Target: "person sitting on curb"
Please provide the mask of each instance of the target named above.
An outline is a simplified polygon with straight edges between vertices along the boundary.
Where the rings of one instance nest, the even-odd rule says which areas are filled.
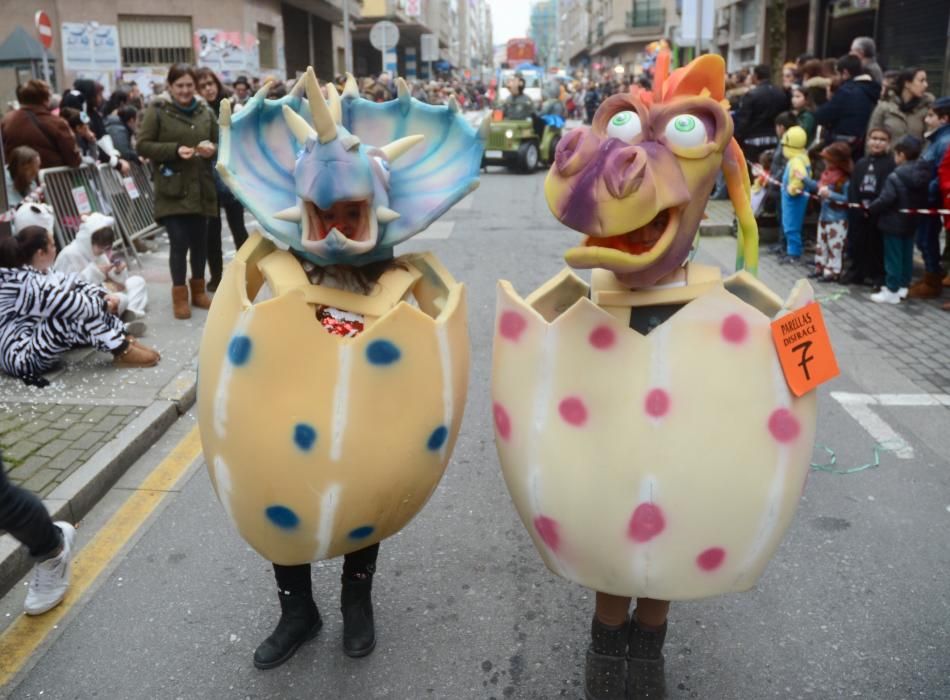
[[[41,226],[26,226],[0,241],[0,370],[35,386],[44,387],[50,383],[42,375],[58,365],[63,354],[72,348],[90,346],[113,355],[115,367],[152,367],[160,361],[160,353],[139,343],[135,337],[127,333],[123,323],[115,314],[118,308],[118,299],[103,288],[91,286],[72,274],[66,275],[50,270],[57,254],[51,231]]]
[[[24,605],[24,612],[28,615],[39,615],[57,606],[64,598],[70,582],[71,564],[76,533],[74,526],[66,522],[53,522],[42,502],[32,493],[10,482],[0,456],[0,530],[4,530],[28,548],[34,564]]]
[[[130,276],[125,261],[112,256],[112,247],[115,237],[114,218],[95,212],[85,218],[78,231],[75,239],[62,250],[54,262],[53,269],[64,274],[73,272],[90,285],[102,287],[119,299],[118,314],[125,322],[134,322],[144,317],[148,301],[147,288],[144,278],[138,275]],[[139,336],[144,335],[144,324],[136,324],[136,330],[131,334]]]

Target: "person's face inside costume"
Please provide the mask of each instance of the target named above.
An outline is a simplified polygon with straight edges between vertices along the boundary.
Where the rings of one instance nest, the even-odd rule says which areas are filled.
[[[195,92],[196,88],[194,80],[190,75],[184,74],[169,86],[173,98],[179,105],[186,106],[191,104],[195,96]]]

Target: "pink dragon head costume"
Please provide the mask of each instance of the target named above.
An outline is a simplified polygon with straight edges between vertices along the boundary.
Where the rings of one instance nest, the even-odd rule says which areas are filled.
[[[661,60],[654,91],[612,96],[601,105],[590,128],[574,129],[562,139],[546,183],[547,202],[558,220],[585,235],[584,244],[565,253],[569,267],[592,269],[590,286],[567,268],[524,299],[505,280],[499,283],[493,370],[494,423],[500,462],[513,502],[550,570],[600,592],[665,600],[693,599],[750,588],[758,579],[791,521],[808,471],[815,427],[815,392],[796,398],[788,388],[770,335],[770,320],[813,300],[811,287],[801,281],[784,303],[754,277],[757,260],[757,228],[749,204],[749,177],[724,100],[724,64],[719,56],[704,56],[668,75]],[[723,171],[739,222],[737,274],[723,280],[719,269],[688,261],[718,171]]]

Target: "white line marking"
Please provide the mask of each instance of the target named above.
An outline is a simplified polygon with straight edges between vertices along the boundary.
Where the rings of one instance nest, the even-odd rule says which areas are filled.
[[[348,405],[352,349],[350,343],[342,342],[339,346],[339,358],[338,379],[335,389],[332,422],[332,429],[330,459],[338,462],[342,454],[343,442],[348,415]]]
[[[894,453],[901,459],[914,459],[914,450],[892,427],[871,408],[875,405],[890,406],[950,406],[950,395],[916,394],[861,394],[842,392],[831,392],[831,396],[879,443],[894,443],[904,445]]]
[[[415,240],[441,240],[448,239],[452,234],[455,223],[454,221],[436,221],[430,225],[427,229],[416,236]]]

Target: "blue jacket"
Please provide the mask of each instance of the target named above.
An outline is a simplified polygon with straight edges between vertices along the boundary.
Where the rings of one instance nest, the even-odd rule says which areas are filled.
[[[831,222],[836,221],[847,221],[849,217],[847,204],[849,191],[849,181],[844,181],[841,191],[831,190],[828,198],[822,200],[819,217],[819,221]],[[820,187],[820,182],[807,176],[804,180],[805,190],[816,195]]]

